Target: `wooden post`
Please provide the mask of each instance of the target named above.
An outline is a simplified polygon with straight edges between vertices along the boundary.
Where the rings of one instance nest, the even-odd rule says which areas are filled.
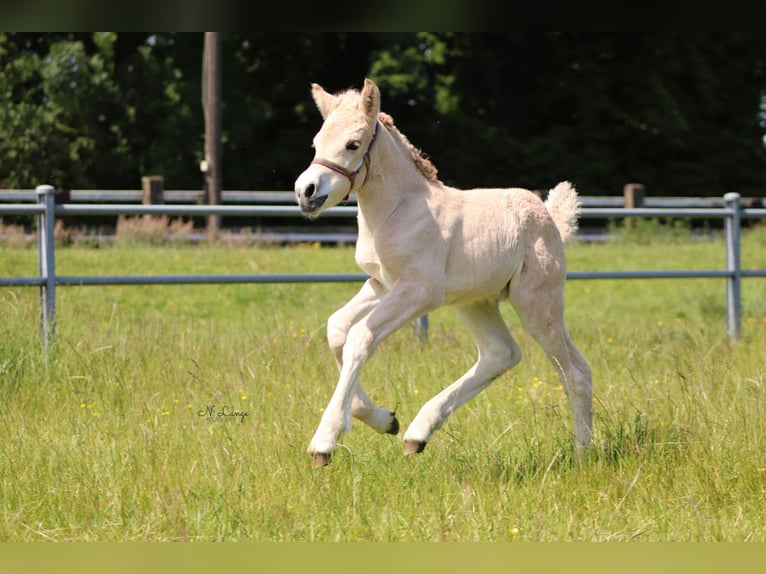
[[[629,183],[624,185],[624,208],[640,208],[644,206],[645,188],[643,184],[635,183]]]
[[[205,119],[205,177],[208,202],[211,206],[220,204],[221,190],[221,141],[222,121],[221,104],[222,92],[221,55],[221,42],[220,33],[214,32],[204,32],[203,78],[203,107]],[[219,215],[209,215],[207,223],[208,231],[214,233],[218,230],[220,223]]]
[[[156,176],[145,176],[141,178],[142,186],[142,203],[145,205],[155,205],[164,204],[164,176],[154,175]]]

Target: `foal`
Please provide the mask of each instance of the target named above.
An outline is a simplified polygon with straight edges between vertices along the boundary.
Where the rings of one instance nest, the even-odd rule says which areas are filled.
[[[400,424],[393,413],[373,403],[359,383],[361,368],[380,342],[404,324],[443,305],[453,305],[474,338],[478,349],[478,361],[462,376],[424,404],[404,434],[404,454],[422,452],[434,431],[440,429],[451,413],[520,361],[523,354],[500,315],[499,301],[508,298],[527,331],[537,340],[558,372],[573,416],[576,456],[589,444],[592,430],[592,398],[591,369],[570,338],[564,323],[565,242],[576,230],[579,205],[575,189],[567,182],[558,183],[545,202],[529,191],[520,188],[459,190],[445,185],[436,178],[436,168],[396,129],[390,116],[380,113],[380,91],[368,78],[361,91],[351,90],[333,96],[314,83],[311,94],[325,122],[314,138],[315,158],[295,183],[296,199],[303,213],[313,219],[355,191],[358,202],[358,236],[355,258],[360,268],[370,276],[357,294],[328,319],[327,337],[340,371],[339,381],[307,450],[315,467],[327,465],[340,435],[350,430],[352,415],[381,433],[398,434]]]

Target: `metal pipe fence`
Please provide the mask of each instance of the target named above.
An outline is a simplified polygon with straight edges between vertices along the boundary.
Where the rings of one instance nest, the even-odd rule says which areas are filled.
[[[364,274],[270,274],[216,275],[86,276],[61,276],[56,274],[54,229],[56,216],[77,215],[148,215],[193,216],[222,215],[234,217],[260,216],[277,217],[295,217],[301,215],[298,206],[276,205],[239,206],[223,205],[210,206],[192,205],[136,205],[116,204],[108,205],[54,204],[55,189],[49,185],[36,188],[37,204],[0,204],[0,214],[37,215],[39,275],[35,277],[0,277],[0,287],[39,287],[41,302],[41,325],[44,344],[48,345],[56,332],[56,286],[223,284],[244,283],[262,284],[289,283],[361,282],[368,277]],[[741,280],[746,277],[766,277],[766,270],[742,270],[740,261],[741,223],[742,218],[766,218],[766,209],[742,209],[739,193],[728,193],[723,198],[724,208],[582,208],[581,215],[588,218],[605,219],[633,217],[654,218],[690,218],[723,219],[726,256],[726,269],[706,270],[568,271],[567,280],[683,278],[724,278],[727,286],[727,325],[730,338],[738,338],[741,331]],[[356,206],[330,208],[322,217],[350,218],[357,214]],[[420,333],[427,333],[427,315],[419,320]]]

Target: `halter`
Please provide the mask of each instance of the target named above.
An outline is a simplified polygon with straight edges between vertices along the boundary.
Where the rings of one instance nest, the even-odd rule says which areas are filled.
[[[370,154],[378,137],[379,122],[376,122],[375,128],[373,136],[363,157],[362,162],[356,170],[352,171],[326,159],[318,158],[312,161],[311,164],[318,164],[344,176],[350,181],[350,186],[349,193],[353,188],[356,177],[364,166],[366,168],[365,177],[362,186],[366,184],[369,176],[370,158]]]

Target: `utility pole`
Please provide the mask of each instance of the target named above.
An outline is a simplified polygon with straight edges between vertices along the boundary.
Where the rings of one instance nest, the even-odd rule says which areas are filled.
[[[202,77],[202,102],[205,120],[205,159],[201,167],[205,175],[206,187],[209,205],[220,205],[222,176],[221,165],[222,154],[221,149],[222,114],[221,109],[222,92],[221,53],[221,43],[220,32],[204,32],[203,70]],[[209,215],[207,222],[208,233],[214,234],[219,230],[220,219],[219,215]]]

